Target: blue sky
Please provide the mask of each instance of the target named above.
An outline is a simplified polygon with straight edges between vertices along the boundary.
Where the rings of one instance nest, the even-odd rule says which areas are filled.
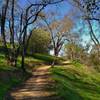
[[[67,2],[63,2],[57,5],[57,4],[52,5],[48,5],[48,7],[46,7],[47,12],[48,10],[48,9],[52,11],[53,10],[57,10],[55,9],[59,10],[60,13],[61,11],[61,16],[62,16],[71,9],[72,6],[68,3]],[[24,4],[30,4],[26,1],[28,0],[19,0],[19,5],[20,3],[21,7],[26,5]],[[33,0],[34,1],[36,0]],[[31,1],[31,0],[30,0],[30,1]]]

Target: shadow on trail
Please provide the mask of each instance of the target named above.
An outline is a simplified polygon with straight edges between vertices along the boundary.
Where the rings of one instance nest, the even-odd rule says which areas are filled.
[[[50,66],[42,66],[37,68],[35,69],[37,70],[33,70],[33,74],[31,78],[30,78],[25,82],[18,87],[12,89],[12,90],[9,94],[9,96],[4,99],[7,100],[60,100],[58,96],[56,94],[53,88],[54,86],[54,82],[51,78],[51,76],[49,70]]]

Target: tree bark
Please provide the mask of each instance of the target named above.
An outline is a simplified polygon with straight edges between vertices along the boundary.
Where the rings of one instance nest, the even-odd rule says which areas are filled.
[[[6,40],[5,29],[6,16],[9,2],[9,0],[6,0],[6,1],[5,5],[2,6],[2,10],[1,19],[1,35],[4,48],[5,52],[5,58],[9,59],[9,52],[7,46]]]
[[[22,52],[22,58],[21,67],[24,74],[26,72],[25,65],[25,49],[23,49]]]

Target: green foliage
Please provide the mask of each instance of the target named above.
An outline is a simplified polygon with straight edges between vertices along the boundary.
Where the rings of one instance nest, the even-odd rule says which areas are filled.
[[[42,29],[36,29],[32,31],[32,35],[29,42],[28,49],[28,53],[32,53],[30,54],[37,53],[48,53],[51,39],[50,37],[50,33]]]
[[[15,68],[13,67],[12,67],[8,65],[7,66],[7,62],[5,58],[4,54],[0,54],[0,72],[2,70],[6,71],[4,70],[13,70]]]
[[[58,94],[59,95],[61,96],[62,100],[99,100],[100,96],[100,73],[95,72],[95,71],[84,66],[85,67],[77,67],[72,65],[68,65],[64,67],[63,66],[59,67],[57,67],[57,66],[52,69],[51,70],[53,74],[53,77],[56,82],[56,86]]]

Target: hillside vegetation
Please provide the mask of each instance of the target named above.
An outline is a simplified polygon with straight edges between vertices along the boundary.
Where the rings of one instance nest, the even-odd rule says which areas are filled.
[[[70,65],[60,66],[56,66],[51,70],[53,75],[53,79],[55,80],[57,85],[56,86],[57,91],[58,93],[62,98],[62,100],[100,100],[100,73],[98,73],[94,70],[88,67],[83,65],[76,62],[77,63],[71,63]]]
[[[59,63],[49,70],[51,71],[53,80],[55,80],[55,89],[54,89],[57,93],[62,99],[63,100],[99,100],[100,96],[100,73],[99,73],[95,70],[90,67],[88,67],[76,61],[68,62],[63,65],[64,59],[58,57],[58,58],[49,55],[35,54],[32,56],[30,56],[26,57],[25,62],[25,66],[27,70],[27,71],[31,73],[32,69],[38,66],[47,64],[51,63],[54,59],[58,59],[56,60],[61,63]],[[2,100],[2,99],[5,95],[11,88],[16,86],[16,85],[20,84],[28,78],[32,74],[27,73],[27,74],[23,76],[23,75],[20,68],[20,63],[21,59],[19,56],[18,63],[18,67],[16,68],[12,67],[9,65],[7,65],[7,62],[6,62],[3,54],[0,54],[0,100]]]
[[[23,82],[31,76],[31,72],[33,68],[37,65],[43,64],[43,62],[44,61],[40,60],[30,57],[26,57],[25,62],[25,66],[27,70],[27,73],[23,74],[20,65],[21,67],[21,59],[19,56],[18,60],[17,67],[14,67],[9,64],[9,62],[7,62],[4,56],[4,54],[0,54],[0,100],[4,100],[2,99],[4,98],[6,93],[14,87],[17,86]]]

